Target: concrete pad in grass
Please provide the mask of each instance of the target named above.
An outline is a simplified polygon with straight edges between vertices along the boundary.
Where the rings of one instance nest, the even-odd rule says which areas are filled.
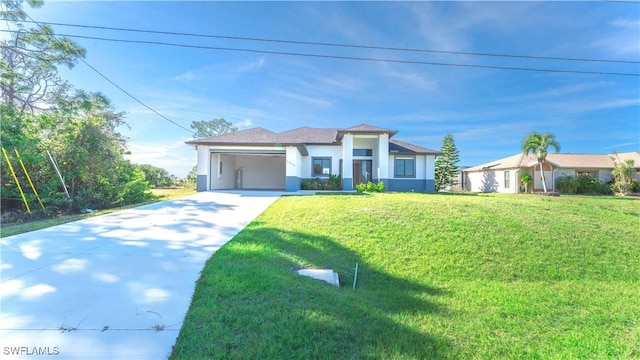
[[[298,270],[298,274],[304,276],[310,277],[319,280],[323,281],[335,286],[340,286],[338,274],[334,271],[330,269],[302,269]]]

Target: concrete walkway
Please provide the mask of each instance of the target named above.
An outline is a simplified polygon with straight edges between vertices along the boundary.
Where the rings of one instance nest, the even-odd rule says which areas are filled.
[[[282,194],[277,192],[206,192],[171,201],[158,203],[6,238],[0,240],[0,359],[164,359],[170,354],[188,308],[200,272],[209,257],[277,199]]]

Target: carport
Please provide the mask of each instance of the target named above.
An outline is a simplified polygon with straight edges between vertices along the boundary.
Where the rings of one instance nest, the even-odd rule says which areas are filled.
[[[231,189],[284,190],[286,181],[286,155],[284,150],[270,149],[253,149],[250,151],[234,150],[220,151],[212,151],[210,154],[210,190],[216,190]]]

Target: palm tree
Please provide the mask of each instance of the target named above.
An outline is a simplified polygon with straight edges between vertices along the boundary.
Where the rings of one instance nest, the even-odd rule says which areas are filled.
[[[547,133],[543,135],[534,131],[523,139],[522,144],[522,150],[525,155],[532,153],[536,155],[540,169],[540,173],[544,191],[546,194],[547,190],[544,175],[543,167],[548,153],[548,149],[550,146],[554,148],[557,153],[560,149],[560,145],[553,134]]]

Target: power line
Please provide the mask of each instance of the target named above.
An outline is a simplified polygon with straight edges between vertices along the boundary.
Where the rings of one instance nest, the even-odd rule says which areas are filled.
[[[597,75],[628,76],[640,77],[639,73],[629,73],[594,71],[538,68],[534,68],[503,66],[435,62],[376,58],[332,55],[290,52],[250,49],[244,48],[216,47],[210,46],[181,44],[153,41],[118,39],[66,34],[59,34],[57,35],[73,38],[78,38],[114,42],[156,45],[189,48],[212,50],[226,51],[247,52],[265,54],[294,56],[320,58],[345,60],[366,61],[395,63],[438,66],[461,67],[479,68],[499,70],[508,70],[538,72],[567,73]],[[6,32],[6,30],[0,30]]]
[[[193,134],[196,133],[187,128],[172,120],[166,116],[160,113],[143,102],[120,86],[87,62],[83,58],[79,58],[80,61],[103,78],[114,86],[119,90],[146,108],[162,118],[183,129]],[[29,15],[25,12],[25,15],[31,20],[30,22],[40,25],[40,23],[36,21]],[[17,33],[17,31],[5,30],[0,30],[1,32]],[[57,34],[57,36],[67,36],[63,35]],[[53,35],[55,38],[56,34]],[[27,20],[23,22],[28,22]]]
[[[124,89],[105,75],[92,66],[83,59],[79,60],[91,69],[122,92],[146,108],[162,118],[187,131],[193,134],[196,134],[193,131],[181,125],[162,114],[152,108]]]
[[[144,33],[210,38],[247,41],[264,42],[306,45],[335,47],[365,49],[394,51],[415,52],[445,54],[495,57],[518,58],[542,60],[552,60],[586,62],[601,62],[612,63],[639,64],[640,61],[628,60],[599,59],[558,57],[506,54],[490,53],[468,52],[437,50],[375,46],[367,45],[340,44],[336,43],[301,41],[247,37],[232,36],[163,31],[112,27],[74,24],[51,22],[44,22],[41,24],[82,28]]]

